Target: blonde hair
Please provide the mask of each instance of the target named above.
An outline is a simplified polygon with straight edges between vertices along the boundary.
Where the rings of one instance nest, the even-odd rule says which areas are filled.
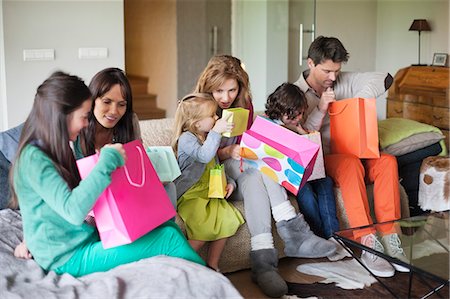
[[[251,102],[250,84],[247,72],[243,69],[241,61],[237,58],[229,55],[216,55],[210,59],[206,67],[200,75],[195,88],[194,92],[207,93],[211,94],[229,79],[235,79],[239,86],[239,92],[231,107],[240,107],[247,108],[247,102]]]
[[[215,115],[218,105],[211,95],[207,93],[193,93],[187,95],[180,100],[175,114],[174,127],[173,132],[172,147],[176,155],[177,154],[178,148],[178,140],[182,133],[188,131],[196,135],[200,142],[204,142],[203,136],[200,135],[195,125],[196,122],[210,116]]]

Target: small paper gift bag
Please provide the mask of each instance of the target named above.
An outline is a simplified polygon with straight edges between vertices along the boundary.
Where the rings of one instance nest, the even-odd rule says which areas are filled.
[[[225,198],[227,181],[223,164],[216,164],[214,168],[210,170],[209,186],[208,197],[211,198]]]
[[[172,147],[168,146],[149,146],[146,150],[148,156],[152,164],[156,171],[161,182],[171,182],[181,175],[181,172],[177,161],[173,151]]]
[[[234,127],[232,131],[223,133],[222,135],[226,137],[230,137],[242,135],[242,134],[247,128],[249,114],[249,110],[242,108],[231,108],[229,109],[225,109],[222,113],[222,117],[225,118],[229,115],[231,115],[229,119],[228,120],[229,123],[234,123]]]
[[[320,146],[317,157],[315,161],[315,162],[311,176],[309,177],[307,181],[310,181],[323,178],[326,176],[324,164],[324,160],[322,147],[321,136],[320,132],[315,131],[308,134],[300,135],[301,136],[319,145]]]
[[[306,182],[311,175],[318,153],[319,145],[286,128],[281,126],[266,118],[257,116],[251,128],[244,133],[240,145],[240,155],[249,166],[255,167],[291,192],[296,195]]]
[[[110,184],[99,197],[93,208],[95,220],[102,244],[105,249],[130,243],[139,238],[176,215],[176,212],[166,192],[146,154],[141,142],[137,140],[123,145],[127,156],[126,164],[122,167],[117,168],[112,174]],[[85,178],[92,170],[97,163],[100,154],[95,154],[79,160],[77,164],[81,178]]]
[[[353,98],[341,100],[331,103],[329,107],[330,125],[330,140],[331,152],[337,154],[342,153],[349,154],[353,154],[360,158],[380,158],[379,149],[378,128],[375,99]]]

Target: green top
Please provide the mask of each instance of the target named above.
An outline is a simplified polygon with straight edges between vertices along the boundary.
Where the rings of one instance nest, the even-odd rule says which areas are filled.
[[[124,161],[119,152],[112,148],[102,148],[98,162],[87,178],[83,179],[77,187],[71,190],[61,176],[48,156],[35,145],[27,145],[23,150],[14,170],[14,186],[18,197],[23,223],[24,238],[30,251],[38,264],[46,270],[54,269],[65,264],[79,247],[94,240],[98,240],[98,236],[93,227],[83,221],[102,192],[111,183],[111,173],[118,167],[123,165]]]

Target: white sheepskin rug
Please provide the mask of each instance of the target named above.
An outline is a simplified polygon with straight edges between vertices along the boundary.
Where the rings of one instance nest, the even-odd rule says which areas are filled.
[[[334,262],[313,263],[303,264],[298,266],[297,271],[310,275],[320,276],[326,278],[319,283],[336,283],[336,286],[346,289],[362,289],[369,286],[377,280],[363,267],[354,259],[345,260]]]

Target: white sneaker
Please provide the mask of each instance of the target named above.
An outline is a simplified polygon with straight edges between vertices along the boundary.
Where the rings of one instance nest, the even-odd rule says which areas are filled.
[[[350,252],[352,252],[349,248],[344,245],[345,247],[345,248],[335,239],[332,237],[331,236],[328,240],[336,244],[336,252],[326,257],[331,261],[337,261],[342,259],[346,257],[351,257],[351,255],[348,250],[350,250]]]
[[[406,256],[402,247],[401,246],[401,242],[399,238],[397,233],[392,233],[394,234],[389,234],[382,237],[381,241],[384,246],[386,253],[390,256],[396,258],[401,261],[409,264],[410,262],[408,258]],[[393,263],[391,263],[392,265],[397,271],[402,272],[409,272],[410,270],[406,267]]]
[[[361,257],[361,262],[375,275],[379,277],[391,277],[395,274],[395,270],[389,262],[382,258],[374,254],[368,252],[363,250]],[[382,252],[383,254],[384,250],[383,246],[374,234],[368,234],[370,235],[363,236],[361,242],[363,245],[368,247],[376,251]]]

